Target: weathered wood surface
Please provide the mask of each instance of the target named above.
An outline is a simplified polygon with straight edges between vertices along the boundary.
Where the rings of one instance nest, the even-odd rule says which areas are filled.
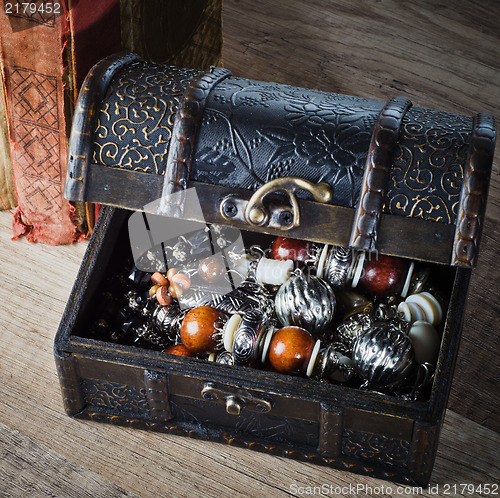
[[[0,339],[0,496],[279,496],[287,496],[300,486],[386,486],[385,496],[398,496],[396,484],[222,445],[69,419],[63,411],[52,351],[53,338],[86,246],[53,247],[10,241],[10,214],[0,212]],[[500,73],[498,53],[500,40],[500,10],[495,0],[462,2],[412,2],[308,1],[225,0],[225,63],[235,74],[386,100],[395,94],[405,94],[417,105],[471,114],[481,110],[497,113],[500,106]],[[496,321],[500,318],[499,268],[500,238],[500,152],[498,146],[480,260],[472,281],[464,333],[453,384],[449,411],[445,420],[432,480],[442,497],[455,495],[453,486],[446,496],[444,484],[465,484],[498,483],[500,479],[498,377],[498,346]],[[364,487],[356,496],[374,496]],[[412,496],[437,496],[428,490]],[[480,493],[457,493],[464,496],[476,496]],[[355,496],[346,490],[338,496]]]

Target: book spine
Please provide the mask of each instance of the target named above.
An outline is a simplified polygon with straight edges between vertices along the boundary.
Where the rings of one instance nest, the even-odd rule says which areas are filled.
[[[5,93],[3,79],[0,71],[0,210],[7,209],[12,209],[17,206],[17,202],[10,153],[9,134],[5,102]]]
[[[12,164],[18,199],[18,206],[15,211],[13,222],[14,239],[25,233],[29,241],[53,244],[72,243],[78,236],[73,220],[73,207],[62,198],[62,189],[65,176],[67,143],[63,77],[65,69],[64,60],[64,50],[67,44],[69,30],[67,10],[64,2],[50,4],[54,7],[50,12],[40,9],[33,12],[21,2],[11,2],[0,13],[0,37],[9,124],[9,133]]]

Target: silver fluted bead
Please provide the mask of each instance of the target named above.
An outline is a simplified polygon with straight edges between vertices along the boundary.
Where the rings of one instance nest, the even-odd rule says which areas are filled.
[[[367,382],[369,387],[380,388],[386,388],[395,387],[406,379],[414,367],[414,350],[410,340],[402,331],[390,324],[381,324],[373,327],[359,337],[354,344],[352,356],[356,373]]]
[[[336,300],[335,295],[330,285],[320,278],[313,275],[304,276],[301,272],[294,275],[283,284],[278,291],[275,298],[275,309],[277,317],[283,326],[295,325],[306,329],[313,335],[317,336],[326,331],[333,319],[336,308]]]

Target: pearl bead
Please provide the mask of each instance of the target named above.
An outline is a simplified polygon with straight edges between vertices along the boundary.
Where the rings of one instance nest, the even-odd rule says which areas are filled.
[[[397,257],[382,255],[372,255],[372,259],[366,257],[363,268],[363,274],[360,279],[359,284],[370,295],[381,298],[399,294],[402,290],[408,270],[409,263],[404,259]]]
[[[271,340],[269,351],[269,361],[276,371],[283,373],[299,373],[305,371],[309,362],[315,343],[315,341],[311,334],[303,328],[294,326],[288,326],[280,329],[275,333]]]
[[[181,339],[184,345],[193,353],[213,353],[218,345],[214,339],[214,335],[217,331],[216,326],[221,320],[223,316],[219,310],[209,306],[200,306],[189,311],[186,315],[182,323],[180,333]]]
[[[211,256],[201,260],[199,265],[198,270],[200,278],[209,283],[214,283],[221,279],[224,275],[226,270],[224,263],[220,257],[215,256]]]
[[[415,353],[415,357],[418,363],[428,363],[435,365],[438,357],[440,346],[440,337],[434,326],[427,322],[418,320],[414,323],[410,330],[408,336],[413,346]]]

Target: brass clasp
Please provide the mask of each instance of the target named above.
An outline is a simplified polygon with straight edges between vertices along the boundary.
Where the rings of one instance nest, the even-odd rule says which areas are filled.
[[[283,230],[287,230],[300,225],[300,211],[298,202],[295,193],[298,190],[304,190],[312,194],[312,195],[317,202],[326,203],[332,200],[333,196],[333,192],[331,186],[325,182],[314,184],[301,178],[293,177],[283,177],[268,182],[258,189],[249,200],[244,213],[245,220],[250,224],[256,226],[263,226],[270,223],[269,222],[272,217]],[[286,209],[281,211],[278,216],[270,209],[264,205],[264,198],[272,193],[282,193],[288,196],[291,206],[291,211]]]
[[[272,407],[271,402],[262,398],[258,398],[245,391],[237,389],[233,392],[217,387],[212,383],[205,383],[200,396],[207,401],[212,401],[225,406],[227,413],[234,415],[239,415],[242,409],[243,410],[261,413],[266,413],[270,411]]]

